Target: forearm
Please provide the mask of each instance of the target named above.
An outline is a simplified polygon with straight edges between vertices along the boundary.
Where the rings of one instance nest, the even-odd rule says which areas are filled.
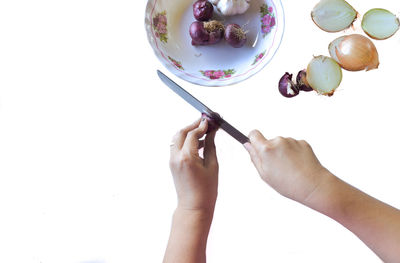
[[[364,193],[330,174],[326,178],[305,203],[309,207],[322,213],[330,217],[340,223],[356,235],[385,262],[400,262],[400,211]]]
[[[213,211],[204,211],[188,210],[177,208],[174,213],[170,237],[164,258],[164,263],[201,263],[206,262],[206,254],[205,254],[208,235],[213,216]]]

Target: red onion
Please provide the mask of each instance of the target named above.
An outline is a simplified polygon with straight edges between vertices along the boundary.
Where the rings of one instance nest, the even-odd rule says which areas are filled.
[[[209,1],[203,0],[197,0],[193,5],[193,13],[196,20],[201,21],[207,21],[212,18],[213,12],[213,6]]]
[[[292,77],[293,75],[286,72],[280,80],[279,83],[279,92],[285,97],[289,98],[297,96],[299,94],[299,90],[292,80]]]
[[[208,124],[207,134],[214,131],[219,129],[220,125],[220,122],[221,118],[219,114],[214,112],[210,115],[206,114],[207,113],[202,113],[202,118],[204,118],[207,120]]]
[[[231,46],[235,48],[239,48],[243,46],[246,43],[247,39],[246,34],[240,26],[236,24],[229,24],[228,26],[227,24],[225,31],[225,36],[224,34],[225,39]]]
[[[218,43],[223,37],[224,29],[224,27],[222,23],[218,21],[212,20],[214,21],[206,22],[197,22],[197,21],[192,23],[189,29],[189,32],[192,39],[192,45],[210,45]]]
[[[296,84],[299,90],[303,91],[308,92],[313,90],[308,83],[306,77],[306,70],[303,70],[299,71],[297,76],[296,79]]]

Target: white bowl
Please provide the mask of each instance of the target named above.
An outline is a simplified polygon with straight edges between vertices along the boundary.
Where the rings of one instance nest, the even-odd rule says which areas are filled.
[[[280,45],[284,31],[284,11],[280,0],[251,0],[250,7],[245,14],[230,17],[221,15],[215,7],[213,19],[221,21],[225,24],[234,23],[241,25],[244,30],[248,31],[246,44],[241,48],[233,48],[224,40],[215,45],[205,46],[192,46],[189,28],[192,22],[196,21],[193,15],[192,6],[195,0],[148,0],[145,17],[145,25],[149,42],[161,63],[172,73],[184,80],[203,86],[224,86],[234,84],[244,80],[257,73],[270,62]],[[270,25],[270,33],[267,28],[263,28],[263,24]]]

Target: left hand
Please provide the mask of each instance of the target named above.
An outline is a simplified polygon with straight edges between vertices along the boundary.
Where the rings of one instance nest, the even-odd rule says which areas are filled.
[[[170,167],[173,177],[178,198],[178,209],[213,212],[217,198],[218,178],[218,164],[214,140],[216,131],[207,134],[204,141],[199,140],[206,134],[208,123],[206,119],[201,119],[181,130],[175,135],[171,146]],[[199,154],[199,150],[204,148],[203,155],[203,159]]]

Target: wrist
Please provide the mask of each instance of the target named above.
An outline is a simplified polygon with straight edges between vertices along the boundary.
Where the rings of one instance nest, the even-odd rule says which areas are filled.
[[[341,180],[327,170],[325,168],[320,176],[320,180],[313,190],[302,203],[304,205],[320,212],[324,213],[324,209],[328,209],[333,201],[337,199],[335,195],[337,194],[335,189],[340,181]]]
[[[213,218],[213,211],[207,210],[190,209],[184,208],[178,206],[175,211],[173,217],[173,221],[179,225],[184,229],[192,233],[196,233],[202,236],[207,237],[210,229]]]
[[[343,181],[339,178],[330,173],[324,177],[324,179],[304,204],[305,205],[343,224],[343,220],[346,219],[349,212],[351,213],[356,207],[357,209],[365,203],[365,194],[361,194],[362,192]]]
[[[167,250],[163,262],[206,262],[206,246],[209,232],[213,216],[213,212],[208,209],[192,209],[178,205],[173,216],[171,232]]]
[[[214,212],[214,206],[210,207],[202,208],[192,208],[184,206],[178,205],[175,211],[174,215],[177,216],[186,217],[192,219],[190,220],[207,221],[212,221],[213,216]]]
[[[176,210],[177,210],[188,213],[205,216],[212,216],[214,212],[216,201],[216,196],[215,198],[211,198],[211,194],[206,198],[179,198],[178,196],[178,201]]]

